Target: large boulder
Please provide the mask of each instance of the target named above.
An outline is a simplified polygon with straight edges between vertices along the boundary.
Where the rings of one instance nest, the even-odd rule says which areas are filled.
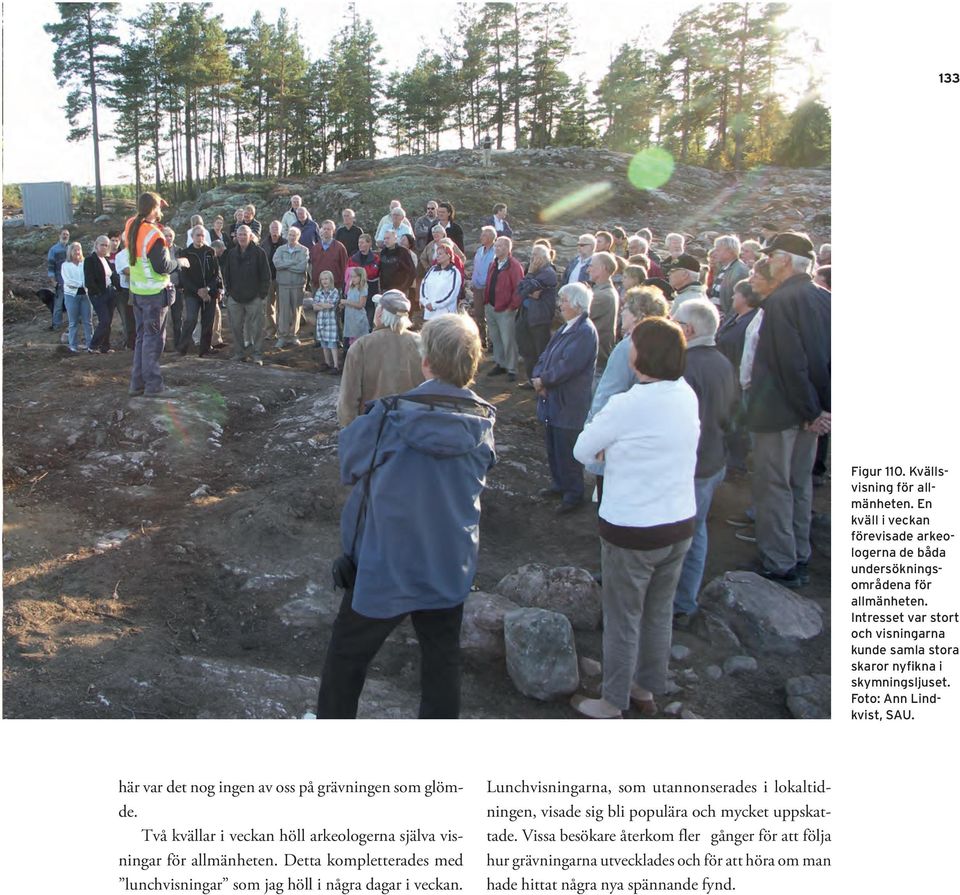
[[[568,618],[573,628],[579,631],[592,631],[600,629],[602,618],[601,589],[588,571],[573,567],[559,567],[553,568],[537,563],[525,565],[504,577],[496,587],[496,591],[521,606],[545,609],[562,614]]]
[[[579,683],[578,664],[572,626],[563,614],[540,609],[527,608],[510,611],[504,616],[504,635],[508,673],[516,688],[526,696],[542,700],[549,700],[570,695],[577,690]]]
[[[755,652],[791,652],[822,632],[824,623],[821,611],[816,603],[752,572],[728,572],[711,581],[700,596],[700,604],[722,614],[743,645]]]
[[[507,613],[520,608],[516,603],[497,593],[480,592],[471,593],[465,602],[460,637],[460,646],[465,653],[486,658],[503,658],[505,654],[504,633],[504,618]]]

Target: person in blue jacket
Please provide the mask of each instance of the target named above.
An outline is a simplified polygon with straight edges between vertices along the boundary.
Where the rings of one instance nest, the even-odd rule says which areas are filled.
[[[49,330],[59,330],[62,325],[64,306],[64,291],[62,277],[60,273],[62,265],[67,259],[67,249],[70,242],[70,230],[64,227],[60,232],[58,240],[47,252],[47,275],[55,287],[55,297],[52,307],[52,320]]]
[[[561,314],[566,322],[552,337],[533,370],[532,381],[538,396],[537,412],[539,420],[544,423],[548,459],[552,482],[551,487],[541,490],[541,496],[561,498],[558,514],[571,513],[583,504],[584,487],[583,466],[573,457],[573,447],[582,428],[589,409],[599,341],[597,331],[589,316],[592,293],[586,285],[576,282],[561,287],[559,293]]]
[[[423,384],[402,394],[368,403],[366,413],[339,432],[339,449],[342,483],[354,486],[341,515],[342,547],[355,566],[355,579],[345,591],[327,651],[318,700],[317,718],[355,718],[368,666],[389,634],[409,614],[421,648],[421,693],[419,718],[455,718],[459,716],[461,664],[459,638],[463,608],[475,575],[479,548],[480,497],[488,472],[496,461],[493,433],[495,409],[469,389],[483,354],[475,321],[465,315],[450,314],[427,321],[421,334]]]

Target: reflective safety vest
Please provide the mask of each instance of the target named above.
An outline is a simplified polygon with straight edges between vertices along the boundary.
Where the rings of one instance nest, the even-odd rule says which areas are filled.
[[[130,266],[130,292],[139,295],[151,295],[162,292],[170,283],[170,276],[166,274],[159,274],[155,272],[148,258],[148,253],[154,245],[157,239],[164,240],[162,232],[156,225],[148,222],[143,222],[139,230],[136,263]],[[131,218],[127,223],[125,230],[128,248],[131,227],[135,218]]]

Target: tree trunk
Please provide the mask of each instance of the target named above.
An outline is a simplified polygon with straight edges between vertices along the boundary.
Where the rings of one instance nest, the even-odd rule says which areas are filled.
[[[88,62],[89,70],[91,101],[92,131],[94,154],[95,192],[95,208],[98,216],[103,214],[103,202],[100,165],[97,89],[95,62],[95,51],[93,31],[93,18],[92,7],[86,13]]]

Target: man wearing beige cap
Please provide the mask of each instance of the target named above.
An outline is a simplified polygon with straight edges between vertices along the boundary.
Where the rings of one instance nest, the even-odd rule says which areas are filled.
[[[376,306],[373,331],[354,342],[346,356],[340,387],[338,406],[338,419],[341,427],[346,427],[361,413],[368,402],[384,396],[408,391],[423,382],[418,336],[410,330],[411,323],[409,317],[411,305],[406,296],[398,290],[389,290],[372,298]]]

